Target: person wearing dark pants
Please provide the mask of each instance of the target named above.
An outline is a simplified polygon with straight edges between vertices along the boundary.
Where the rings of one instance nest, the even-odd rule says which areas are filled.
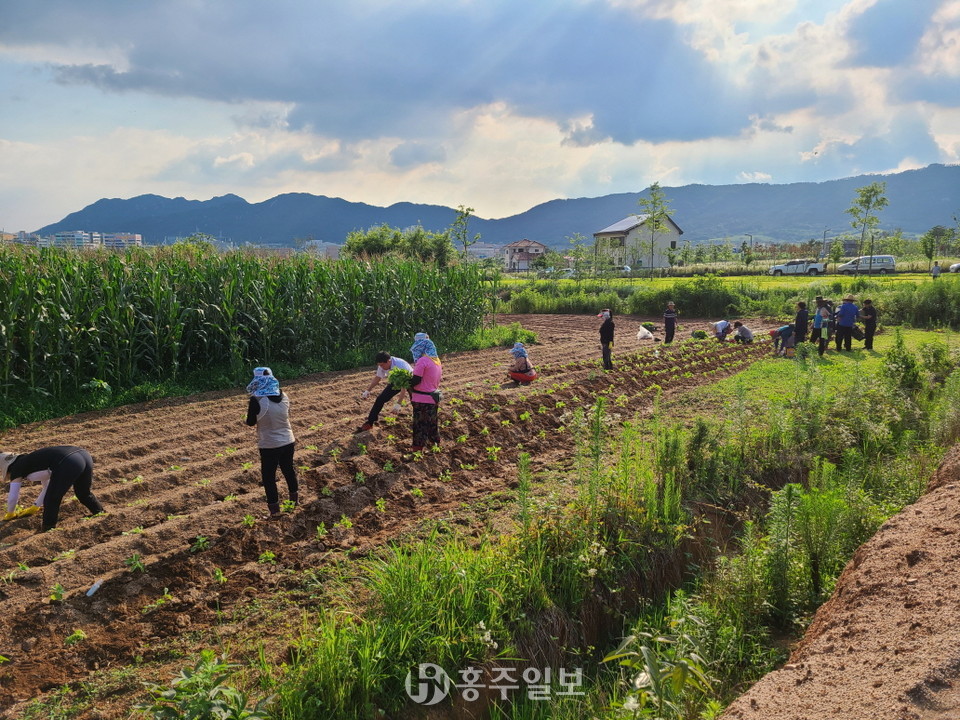
[[[289,399],[280,389],[279,384],[269,367],[259,367],[254,369],[254,378],[246,389],[250,395],[246,420],[247,426],[255,426],[257,430],[257,441],[261,462],[261,483],[264,489],[269,512],[268,519],[276,519],[282,516],[276,479],[276,474],[278,467],[286,480],[289,500],[295,505],[299,502],[298,483],[294,461],[295,439],[289,419]]]
[[[806,302],[801,301],[796,304],[797,311],[794,322],[795,334],[795,342],[798,344],[806,341],[808,329],[809,315]]]
[[[859,309],[854,303],[854,299],[852,295],[846,295],[836,313],[836,350],[840,351],[842,345],[844,350],[848,352],[852,351],[852,332],[855,321],[859,313]]]
[[[367,399],[375,386],[382,380],[387,378],[392,369],[399,368],[413,373],[413,367],[400,357],[392,357],[387,351],[379,351],[375,357],[377,368],[374,378],[369,385],[361,394],[361,399]],[[376,398],[365,422],[355,432],[359,433],[371,430],[378,420],[380,413],[387,402],[402,392],[400,389],[393,388],[388,381],[386,386]],[[400,407],[397,403],[394,409],[399,412]]]
[[[675,333],[677,321],[677,313],[674,302],[670,301],[667,305],[666,309],[663,315],[665,336],[664,343],[672,343]]]
[[[877,325],[877,311],[870,299],[863,300],[863,307],[860,311],[860,316],[863,320],[864,324],[864,350],[873,350],[873,341]]]
[[[600,327],[599,331],[602,354],[603,368],[606,370],[614,370],[612,362],[612,348],[614,341],[614,337],[615,325],[612,319],[612,315],[610,309],[605,309],[596,317],[603,318],[603,322]]]
[[[10,480],[6,519],[37,512],[43,507],[42,530],[46,531],[56,527],[62,501],[68,490],[72,488],[77,499],[94,515],[104,512],[103,507],[92,491],[93,461],[88,451],[82,448],[73,446],[52,446],[26,454],[7,453],[0,455],[0,475]],[[33,507],[18,514],[16,510],[22,482],[41,482],[42,489]]]

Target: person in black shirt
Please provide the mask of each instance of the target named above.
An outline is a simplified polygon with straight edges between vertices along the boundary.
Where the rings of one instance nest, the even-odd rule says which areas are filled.
[[[808,328],[809,314],[806,303],[802,301],[797,303],[797,313],[794,320],[795,336],[795,342],[798,344],[806,341]]]
[[[877,325],[877,310],[870,299],[865,299],[859,314],[864,323],[864,350],[873,350],[873,341]]]
[[[599,331],[603,362],[603,368],[606,370],[612,370],[613,366],[611,357],[614,338],[615,325],[612,319],[612,315],[610,309],[605,309],[597,315],[604,320],[600,327]]]
[[[93,472],[93,461],[88,451],[82,448],[73,446],[54,446],[37,450],[28,454],[0,453],[0,480],[10,480],[6,519],[11,519],[19,497],[22,481],[40,482],[43,488],[35,506],[43,506],[42,531],[50,530],[57,525],[62,499],[71,487],[77,499],[94,515],[104,512],[103,506],[91,491]]]
[[[663,315],[665,335],[664,343],[672,343],[675,334],[677,318],[677,313],[674,302],[670,301],[667,305],[666,309]]]

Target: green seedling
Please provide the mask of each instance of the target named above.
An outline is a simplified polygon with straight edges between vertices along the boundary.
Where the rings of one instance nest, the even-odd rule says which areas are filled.
[[[241,470],[245,471],[249,470],[253,467],[253,463],[248,461],[241,463]]]
[[[222,585],[226,583],[228,579],[226,575],[222,569],[218,568],[214,568],[212,572],[215,582]]]
[[[386,472],[393,472],[394,470],[394,466],[392,462],[393,461],[387,460],[384,464],[382,469]]]
[[[321,522],[316,528],[316,537],[318,541],[319,541],[326,537],[328,533],[325,522]]]
[[[209,537],[203,536],[197,536],[194,540],[190,547],[190,552],[194,553],[202,551],[209,549],[210,545]]]
[[[72,634],[65,638],[64,643],[67,646],[72,646],[77,644],[87,639],[86,633],[81,629],[75,629]]]
[[[375,502],[376,507],[379,512],[386,512],[387,504],[385,498],[378,498]]]
[[[144,532],[144,528],[141,526],[137,526],[128,531],[125,531],[121,533],[123,536],[134,535],[142,534]]]
[[[141,556],[139,553],[134,553],[123,562],[131,572],[139,572],[144,573],[146,569]]]
[[[252,527],[255,525],[256,521],[255,517],[251,514],[245,514],[242,519],[242,525],[245,527]]]
[[[341,527],[345,529],[349,529],[353,527],[353,524],[349,517],[343,514],[337,524],[341,526]]]
[[[424,497],[424,493],[423,492],[420,488],[415,487],[410,490],[410,491],[413,496],[418,498],[422,498]]]
[[[262,564],[276,564],[276,555],[271,551],[266,551],[261,553],[257,561]]]
[[[169,588],[164,588],[164,591],[162,595],[152,602],[146,605],[141,611],[142,614],[149,614],[166,604],[174,600],[173,595],[169,593]]]
[[[296,510],[297,505],[293,500],[287,499],[281,502],[281,512],[286,513],[290,513]]]
[[[49,596],[50,602],[62,602],[65,594],[65,589],[59,582],[51,587],[51,591]]]
[[[223,502],[229,502],[237,500],[238,496],[235,494],[228,494],[223,498]]]
[[[366,477],[363,472],[359,471],[353,476],[353,482],[359,484],[365,484],[366,480]]]
[[[502,449],[500,446],[488,446],[486,448],[488,459],[494,462],[498,462],[498,456]]]

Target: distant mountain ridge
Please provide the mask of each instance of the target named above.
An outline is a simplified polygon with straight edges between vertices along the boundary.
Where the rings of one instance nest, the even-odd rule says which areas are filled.
[[[866,175],[830,181],[785,184],[691,185],[663,188],[674,220],[684,231],[684,238],[696,243],[728,237],[739,243],[752,233],[755,241],[799,242],[853,231],[846,210],[855,201],[857,188],[875,182],[885,182],[889,205],[879,213],[881,230],[921,234],[936,225],[955,226],[954,217],[960,215],[960,165],[938,165],[887,175]],[[148,244],[162,243],[165,238],[200,232],[242,243],[293,245],[295,239],[311,237],[315,240],[341,244],[349,232],[383,224],[403,228],[419,224],[429,230],[443,230],[452,224],[457,210],[448,207],[405,202],[383,207],[303,193],[288,193],[255,204],[231,193],[204,201],[146,195],[125,199],[102,199],[37,231],[43,235],[70,230],[140,233]],[[637,202],[648,191],[612,194],[593,198],[559,199],[537,205],[523,213],[499,219],[471,218],[468,230],[471,237],[478,232],[485,243],[504,244],[526,237],[557,248],[569,246],[568,239],[578,232],[591,241],[593,233],[629,215],[641,212]]]

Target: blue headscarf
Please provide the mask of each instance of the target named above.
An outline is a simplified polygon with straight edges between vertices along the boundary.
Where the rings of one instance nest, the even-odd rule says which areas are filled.
[[[246,387],[247,393],[255,397],[275,396],[281,394],[278,380],[276,378],[269,367],[258,367],[254,369],[254,378]]]
[[[528,354],[523,343],[517,341],[509,352],[516,358],[527,358]]]
[[[414,342],[410,349],[412,356],[414,362],[418,361],[423,355],[436,359],[438,358],[438,353],[434,343],[426,333],[421,332],[415,334]]]

